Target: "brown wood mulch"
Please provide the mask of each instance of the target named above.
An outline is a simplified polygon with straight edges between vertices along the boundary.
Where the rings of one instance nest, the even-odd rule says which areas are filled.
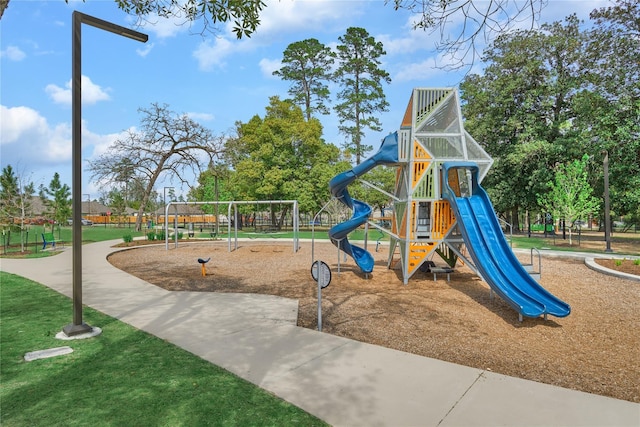
[[[640,263],[638,260],[626,259],[609,259],[595,258],[594,261],[598,264],[609,269],[617,271],[635,275],[640,277]]]
[[[604,275],[589,269],[579,260],[543,258],[541,285],[572,306],[572,313],[566,318],[529,319],[519,322],[517,313],[498,297],[491,299],[488,286],[464,266],[458,266],[449,283],[443,273],[435,282],[432,274],[418,272],[403,286],[399,271],[386,269],[388,250],[383,247],[377,253],[370,249],[377,261],[374,271],[367,279],[350,260],[341,259],[341,274],[337,273],[338,255],[336,249],[326,242],[315,243],[314,258],[327,262],[333,270],[332,282],[323,292],[323,332],[373,344],[512,376],[640,403],[640,283]],[[166,251],[164,246],[151,246],[115,253],[108,258],[113,265],[160,287],[173,291],[228,292],[273,294],[299,300],[298,326],[317,329],[317,288],[310,275],[312,245],[306,241],[295,254],[291,242],[241,242],[237,250],[229,252],[226,241],[204,243],[180,243],[179,248]],[[197,258],[212,257],[206,277],[202,277]]]

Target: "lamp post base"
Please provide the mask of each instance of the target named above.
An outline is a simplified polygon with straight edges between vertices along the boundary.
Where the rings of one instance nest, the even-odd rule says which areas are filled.
[[[92,327],[84,323],[83,323],[79,325],[74,324],[70,324],[63,327],[63,332],[69,337],[87,333],[91,333],[94,329]]]

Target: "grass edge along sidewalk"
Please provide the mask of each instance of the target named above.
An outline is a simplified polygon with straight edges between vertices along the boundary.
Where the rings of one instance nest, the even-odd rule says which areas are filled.
[[[2,323],[0,330],[0,398],[0,425],[7,427],[33,425],[62,426],[108,425],[191,426],[199,425],[236,426],[326,426],[324,422],[283,400],[221,368],[167,342],[87,307],[84,314],[88,324],[99,325],[103,332],[100,336],[85,340],[60,341],[54,337],[68,320],[73,306],[70,299],[33,281],[0,271],[0,295]],[[23,356],[28,352],[64,346],[72,347],[72,354],[26,362]]]

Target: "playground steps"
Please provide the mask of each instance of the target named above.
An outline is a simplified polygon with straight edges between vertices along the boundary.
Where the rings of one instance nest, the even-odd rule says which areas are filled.
[[[532,278],[538,282],[540,281],[541,275],[542,266],[541,259],[541,254],[537,249],[533,248],[530,251],[530,263],[522,263],[522,265]],[[534,252],[536,253],[537,259],[537,269],[534,263]]]
[[[537,271],[535,271],[535,267],[533,265],[529,264],[522,264],[522,265],[529,275],[530,276],[537,282],[539,282],[542,276],[541,272]]]
[[[526,270],[533,279],[539,282],[541,277],[541,271],[536,271],[536,267],[532,264],[523,264],[524,269]]]

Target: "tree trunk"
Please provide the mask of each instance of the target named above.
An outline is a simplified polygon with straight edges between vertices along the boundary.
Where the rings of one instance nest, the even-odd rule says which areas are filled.
[[[516,207],[512,208],[510,221],[514,232],[519,232],[520,230],[519,217],[519,209],[516,205]]]
[[[136,219],[135,231],[141,231],[142,219],[143,214],[146,209],[149,199],[154,187],[157,180],[160,174],[163,170],[163,166],[170,154],[164,157],[158,164],[156,169],[150,178],[144,193],[142,201],[138,211],[138,215]]]
[[[284,222],[289,209],[289,206],[284,206],[281,212],[281,214],[279,222],[279,230],[285,225]]]

